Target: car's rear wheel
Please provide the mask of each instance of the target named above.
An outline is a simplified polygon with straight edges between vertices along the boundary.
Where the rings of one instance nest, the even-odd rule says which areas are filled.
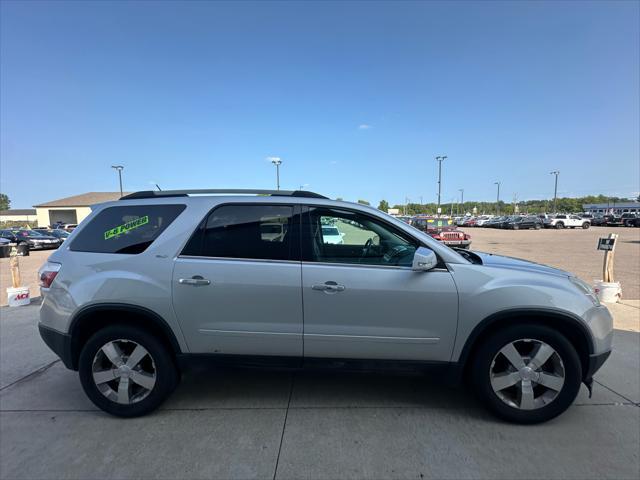
[[[584,229],[588,229],[590,228],[590,224],[589,222],[585,222],[582,224],[582,228]]]
[[[521,324],[506,328],[495,333],[482,342],[474,357],[471,371],[474,388],[480,399],[492,413],[508,421],[526,424],[539,423],[552,419],[566,410],[574,400],[579,392],[582,376],[581,364],[575,348],[562,334],[548,327],[532,324]]]
[[[157,337],[141,329],[123,325],[113,325],[100,330],[89,339],[82,349],[79,360],[79,374],[84,391],[95,405],[106,412],[117,416],[132,417],[146,414],[154,410],[167,398],[177,385],[179,377],[171,352]]]
[[[560,222],[558,222],[557,224],[556,222],[555,228],[558,229],[563,229],[564,227],[564,223]]]
[[[536,223],[534,227],[536,231],[537,230],[539,230],[543,227],[538,223]]]

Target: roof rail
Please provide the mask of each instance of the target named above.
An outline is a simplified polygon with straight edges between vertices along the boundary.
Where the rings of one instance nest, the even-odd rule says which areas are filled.
[[[194,189],[190,190],[182,190],[142,191],[135,192],[121,197],[120,200],[175,197],[182,197],[190,195],[209,195],[232,194],[278,196],[304,197],[307,198],[321,198],[325,199],[328,198],[317,193],[301,190],[271,190],[249,189]]]

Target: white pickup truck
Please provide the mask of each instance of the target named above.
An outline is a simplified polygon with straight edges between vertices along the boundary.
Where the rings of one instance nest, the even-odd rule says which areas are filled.
[[[554,228],[558,229],[569,228],[577,228],[588,229],[591,225],[590,220],[581,217],[576,215],[560,214],[545,221],[544,225],[548,228]]]

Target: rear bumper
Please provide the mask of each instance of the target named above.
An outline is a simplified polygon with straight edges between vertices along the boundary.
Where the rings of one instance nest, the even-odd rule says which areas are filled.
[[[73,364],[72,358],[71,337],[68,335],[40,324],[38,326],[41,337],[45,343],[52,351],[58,355],[66,367],[75,371],[76,369]]]

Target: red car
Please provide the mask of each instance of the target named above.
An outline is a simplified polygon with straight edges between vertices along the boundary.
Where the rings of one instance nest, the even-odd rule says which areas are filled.
[[[448,246],[453,247],[468,249],[471,243],[471,236],[457,229],[456,225],[449,219],[445,219],[428,217],[416,217],[412,219],[410,224],[416,228],[427,233],[433,238],[443,243]]]

